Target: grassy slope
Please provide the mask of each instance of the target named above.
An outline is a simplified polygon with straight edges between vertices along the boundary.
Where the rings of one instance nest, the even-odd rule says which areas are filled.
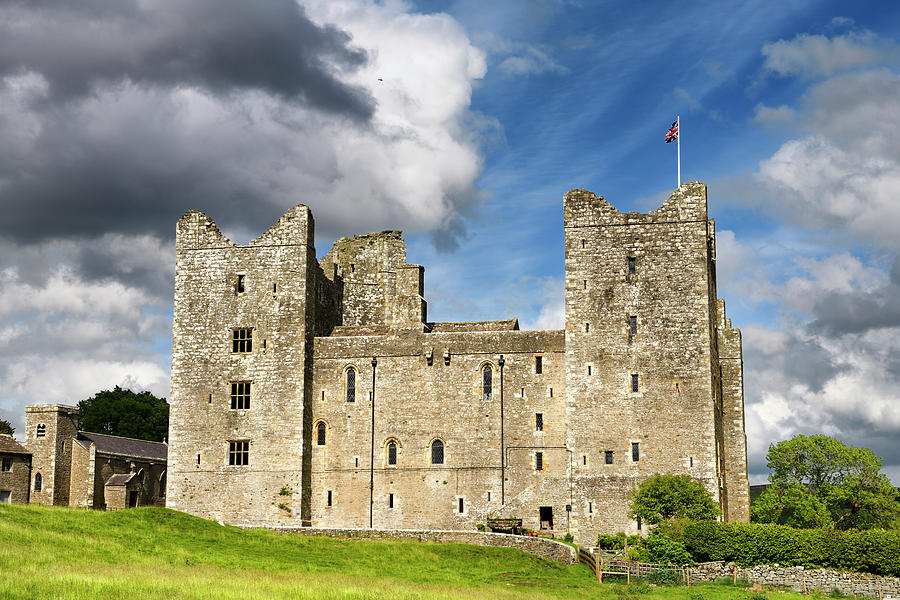
[[[607,598],[686,599],[750,598],[747,592],[729,587],[681,588],[664,590],[613,585],[598,586],[585,566],[564,567],[515,550],[452,544],[354,540],[284,535],[263,531],[247,531],[163,509],[141,508],[109,513],[35,506],[18,507],[0,504],[0,598],[22,599],[80,598],[177,599],[262,598],[473,598]],[[785,600],[799,595],[778,595]]]

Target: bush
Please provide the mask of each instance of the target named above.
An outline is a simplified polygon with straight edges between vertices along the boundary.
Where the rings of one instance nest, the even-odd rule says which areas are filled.
[[[564,537],[564,542],[570,544],[574,542],[574,537],[571,533],[567,533]]]
[[[679,579],[678,576],[674,570],[660,569],[650,573],[647,578],[650,583],[658,585],[674,585],[679,583]]]
[[[609,550],[622,550],[625,546],[626,538],[625,533],[621,532],[615,535],[605,534],[599,534],[597,540],[597,546],[602,549]]]
[[[663,534],[652,534],[644,540],[638,548],[638,554],[641,560],[647,562],[678,565],[693,564],[692,557],[681,540],[675,539]]]
[[[743,567],[776,563],[786,566],[803,566],[809,568],[829,568],[900,577],[900,531],[873,530],[857,531],[841,531],[817,529],[795,529],[784,525],[705,522],[697,522],[684,525],[680,532],[667,531],[665,536],[681,540],[695,561],[733,561]]]

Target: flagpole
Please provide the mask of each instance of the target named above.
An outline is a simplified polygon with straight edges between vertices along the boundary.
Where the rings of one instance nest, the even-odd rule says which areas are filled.
[[[677,146],[677,174],[678,186],[680,189],[681,180],[680,157],[680,141],[682,133],[680,126],[680,115],[678,115],[676,119],[677,127],[677,136],[676,140]]]

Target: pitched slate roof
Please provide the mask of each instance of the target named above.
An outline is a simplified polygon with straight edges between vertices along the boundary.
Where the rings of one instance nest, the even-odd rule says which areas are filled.
[[[107,454],[161,460],[166,461],[168,448],[165,443],[155,442],[88,432],[79,431],[76,439],[93,443],[98,451]]]
[[[31,455],[31,452],[17,442],[10,436],[6,434],[0,434],[0,453],[11,454],[16,454]]]
[[[107,486],[123,486],[127,484],[135,475],[135,473],[129,473],[127,474],[115,474],[110,477],[105,484]]]

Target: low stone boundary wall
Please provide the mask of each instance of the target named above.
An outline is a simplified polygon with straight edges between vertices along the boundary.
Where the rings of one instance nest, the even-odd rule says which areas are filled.
[[[900,578],[873,575],[862,573],[837,571],[829,569],[806,569],[802,567],[781,567],[777,565],[756,566],[749,568],[735,567],[734,563],[725,563],[719,561],[700,564],[691,569],[691,581],[711,581],[725,577],[766,585],[787,587],[795,591],[804,592],[816,590],[828,593],[836,589],[848,596],[862,595],[873,598],[900,597]]]
[[[319,535],[342,538],[356,538],[406,540],[412,540],[424,542],[460,543],[479,545],[514,548],[567,565],[576,564],[576,548],[560,542],[545,538],[475,531],[435,530],[412,530],[394,529],[390,530],[323,528],[309,527],[289,527],[240,525],[248,529],[268,529],[276,532],[307,535]]]

